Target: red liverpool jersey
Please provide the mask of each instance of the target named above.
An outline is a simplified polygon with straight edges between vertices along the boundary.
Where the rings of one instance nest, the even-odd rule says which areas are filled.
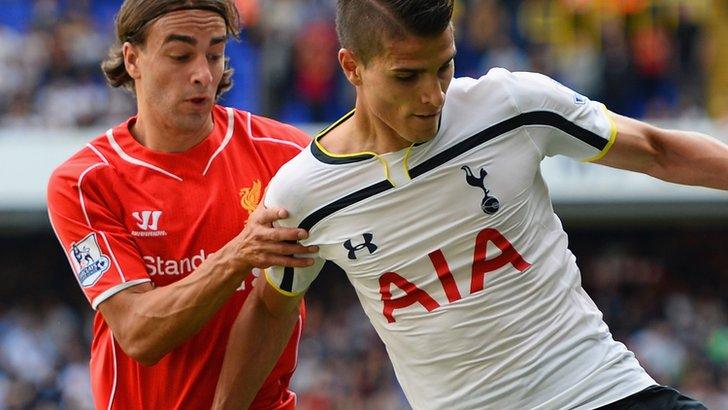
[[[129,287],[151,281],[157,286],[165,286],[186,277],[201,263],[240,232],[261,198],[269,181],[281,165],[297,154],[309,141],[306,135],[292,127],[242,111],[217,106],[213,108],[214,129],[206,139],[185,152],[167,153],[152,151],[139,144],[129,131],[136,118],[132,118],[95,139],[55,170],[48,185],[48,204],[50,220],[83,291],[94,309],[107,298]],[[154,366],[145,367],[129,357],[120,349],[102,316],[97,311],[94,322],[91,362],[92,387],[96,409],[210,409],[219,374],[230,328],[251,288],[252,274],[233,296],[195,335],[169,353]],[[285,351],[255,399],[252,409],[286,409],[295,407],[295,395],[287,389],[296,364],[297,349],[302,323],[301,318]]]

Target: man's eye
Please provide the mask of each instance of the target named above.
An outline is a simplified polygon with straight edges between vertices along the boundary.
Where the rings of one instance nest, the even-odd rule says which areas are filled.
[[[171,55],[170,57],[174,60],[179,62],[183,62],[188,60],[189,59],[189,55]]]
[[[408,82],[412,81],[417,77],[414,75],[398,75],[394,77],[399,81],[404,82]]]
[[[223,55],[221,54],[211,54],[207,56],[210,61],[218,61],[222,59],[223,57]]]

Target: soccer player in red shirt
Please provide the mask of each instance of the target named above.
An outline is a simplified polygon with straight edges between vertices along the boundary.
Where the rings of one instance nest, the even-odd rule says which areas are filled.
[[[131,89],[137,98],[138,114],[93,140],[54,171],[48,185],[49,217],[79,284],[96,312],[90,366],[95,407],[99,409],[210,409],[230,328],[252,288],[254,268],[266,268],[272,264],[299,267],[311,265],[311,258],[286,256],[311,254],[317,248],[298,245],[294,242],[306,236],[305,230],[274,228],[271,223],[286,216],[285,210],[256,207],[273,173],[308,143],[308,136],[291,127],[241,111],[216,105],[217,98],[232,85],[224,54],[227,37],[238,35],[237,16],[232,2],[224,0],[125,0],[116,21],[118,41],[102,66],[111,86]],[[296,309],[276,320],[293,325],[294,331],[274,334],[280,345],[288,345],[281,356],[256,349],[246,370],[246,386],[255,397],[251,409],[294,409],[296,396],[287,389],[295,365],[303,312]]]

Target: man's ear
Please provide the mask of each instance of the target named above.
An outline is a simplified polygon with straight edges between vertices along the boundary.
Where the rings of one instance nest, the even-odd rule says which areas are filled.
[[[338,53],[338,59],[344,74],[350,83],[355,86],[361,86],[361,70],[363,67],[361,60],[351,51],[345,48],[341,48]]]
[[[140,54],[140,50],[139,46],[132,44],[126,41],[122,46],[122,52],[123,54],[125,67],[127,72],[132,79],[137,80],[140,78],[139,62]]]

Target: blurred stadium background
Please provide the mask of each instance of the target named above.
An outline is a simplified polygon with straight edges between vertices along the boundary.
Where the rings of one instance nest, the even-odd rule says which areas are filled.
[[[47,223],[44,193],[46,180],[52,168],[91,138],[135,112],[131,96],[105,87],[98,66],[112,40],[113,17],[122,0],[0,0],[0,281],[0,409],[91,409],[88,368],[91,312]],[[672,385],[720,410],[728,406],[728,193],[679,187],[646,177],[550,158],[543,165],[559,213],[570,236],[571,246],[582,268],[584,285],[603,312],[616,338],[626,343],[659,382]],[[728,0],[458,0],[456,75],[479,76],[494,66],[543,72],[618,112],[676,128],[697,129],[728,141]],[[352,91],[339,72],[335,57],[337,46],[333,24],[333,0],[237,0],[246,29],[241,40],[227,46],[237,84],[222,103],[295,123],[312,133],[351,108]],[[309,316],[293,386],[299,395],[302,409],[398,409],[407,407],[383,349],[344,277],[320,278],[308,295]]]

